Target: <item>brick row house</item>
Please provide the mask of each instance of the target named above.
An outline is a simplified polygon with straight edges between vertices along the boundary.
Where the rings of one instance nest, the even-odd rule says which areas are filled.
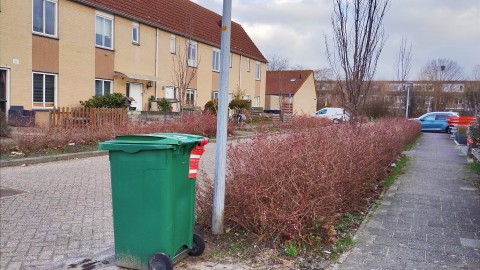
[[[272,112],[279,112],[298,115],[311,114],[316,111],[316,97],[314,75],[313,70],[285,70],[283,71],[267,71],[266,76],[266,86],[265,109]]]
[[[37,124],[47,123],[49,110],[58,107],[79,107],[81,102],[93,96],[116,92],[122,93],[133,98],[135,110],[141,111],[150,110],[149,99],[164,98],[174,101],[179,99],[178,86],[175,78],[180,66],[184,66],[185,77],[195,73],[189,84],[184,99],[184,106],[201,107],[209,100],[218,96],[220,61],[221,16],[188,0],[158,0],[154,1],[142,0],[118,1],[106,0],[2,0],[0,7],[0,88],[2,110],[7,111],[13,106],[35,111],[35,120]],[[232,22],[229,90],[232,95],[237,89],[245,93],[243,98],[252,99],[252,106],[265,107],[266,60],[241,25]]]

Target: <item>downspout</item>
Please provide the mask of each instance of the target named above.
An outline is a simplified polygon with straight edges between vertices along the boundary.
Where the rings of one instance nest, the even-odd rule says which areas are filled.
[[[158,28],[156,28],[156,39],[155,56],[155,76],[157,79],[158,80],[158,42]],[[159,81],[155,81],[155,98],[158,99],[158,82]]]
[[[240,53],[239,69],[239,89],[241,89],[242,77],[242,56]]]

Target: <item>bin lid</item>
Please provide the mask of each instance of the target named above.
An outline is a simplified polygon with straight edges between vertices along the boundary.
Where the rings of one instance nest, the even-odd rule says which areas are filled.
[[[155,133],[153,134],[125,135],[116,136],[116,140],[103,142],[99,144],[99,150],[122,151],[130,153],[138,152],[144,150],[151,150],[174,149],[182,145],[193,145],[202,143],[207,138],[196,135],[173,133]]]

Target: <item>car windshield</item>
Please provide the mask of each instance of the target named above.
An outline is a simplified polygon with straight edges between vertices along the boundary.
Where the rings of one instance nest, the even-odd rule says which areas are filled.
[[[323,109],[319,111],[318,110],[317,114],[326,114],[327,110],[325,109]]]

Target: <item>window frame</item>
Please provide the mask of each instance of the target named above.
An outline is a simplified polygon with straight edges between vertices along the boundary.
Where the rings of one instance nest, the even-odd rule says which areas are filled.
[[[187,65],[190,67],[197,67],[198,51],[198,44],[196,41],[188,40],[187,43]],[[193,59],[191,58],[192,54],[193,54],[194,58]],[[194,48],[193,50],[191,49]],[[192,53],[193,51],[194,53]]]
[[[137,22],[132,22],[132,43],[136,45],[139,45],[140,43],[139,38],[140,40],[140,32],[139,34],[140,28],[140,24]],[[136,32],[135,34],[135,30],[136,28]]]
[[[105,83],[108,82],[110,83],[110,92],[107,94],[112,94],[114,92],[113,89],[113,80],[103,79],[99,78],[95,78],[94,96],[104,96],[105,94]],[[96,86],[96,82],[99,81],[102,83],[102,93],[99,95],[97,95]]]
[[[172,34],[170,36],[170,53],[172,54],[176,54],[176,35]]]
[[[261,65],[259,61],[256,61],[255,64],[255,80],[259,81],[260,79],[261,81]]]
[[[170,100],[179,100],[179,89],[180,88],[169,85],[170,86],[165,86],[163,87],[164,93],[164,98]],[[173,93],[173,97],[168,97],[167,95],[167,91],[170,91],[171,89]]]
[[[95,47],[101,48],[104,49],[113,50],[114,48],[114,28],[115,30],[114,23],[114,16],[110,14],[98,11],[96,11],[95,16]],[[96,38],[97,32],[97,17],[98,17],[102,18],[105,22],[105,20],[110,20],[111,22],[111,30],[110,28],[111,34],[111,47],[106,46],[104,45],[105,41],[105,23],[103,24],[102,41],[102,45],[97,44],[97,36]]]
[[[220,72],[220,50],[216,48],[213,48],[212,53],[212,70],[215,72]],[[217,66],[217,68],[215,68],[215,63]],[[216,59],[215,56],[215,55],[217,55]]]
[[[197,91],[198,90],[189,88],[185,90],[185,101],[184,101],[186,105],[195,106],[197,97]],[[189,102],[189,95],[192,95],[193,99],[192,102]]]
[[[44,36],[56,38],[58,37],[58,0],[39,0],[37,1],[42,1],[42,17],[43,15],[42,23],[42,27],[43,31],[42,32],[38,31],[35,30],[35,1],[37,0],[33,0],[32,3],[32,33]],[[54,12],[54,34],[50,34],[46,33],[46,17],[45,2],[50,2],[54,4],[55,5]]]
[[[45,109],[47,109],[57,107],[57,103],[58,97],[57,99],[58,79],[58,74],[53,73],[41,72],[33,71],[32,74],[32,108]],[[34,77],[36,74],[39,75],[43,75],[42,97],[42,102],[37,102],[34,100],[35,82]],[[45,76],[54,76],[53,102],[48,102],[46,101],[45,86]],[[36,106],[36,104],[42,103],[42,106]],[[47,103],[52,104],[52,106],[46,106]]]
[[[232,55],[234,54],[230,53],[229,58],[229,67],[232,68],[233,60],[233,56]]]
[[[260,96],[255,96],[253,102],[254,103],[253,107],[260,107]]]
[[[211,96],[211,100],[215,100],[216,98],[218,101],[219,97],[219,91],[212,91]]]
[[[250,58],[247,58],[246,65],[247,65],[246,70],[248,72],[250,72],[251,69],[250,64]]]

